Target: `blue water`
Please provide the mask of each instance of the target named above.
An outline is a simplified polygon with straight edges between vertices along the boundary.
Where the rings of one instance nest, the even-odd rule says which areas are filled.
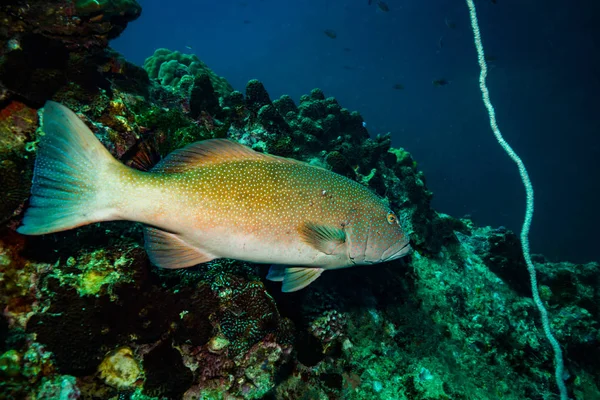
[[[182,0],[142,0],[143,16],[131,24],[111,46],[139,65],[159,47],[195,54],[242,93],[248,79],[262,80],[273,99],[287,92],[296,100],[315,86],[338,99],[342,106],[361,112],[372,136],[391,131],[394,146],[410,150],[426,175],[429,188],[434,192],[434,208],[456,216],[470,215],[479,225],[501,225],[519,231],[524,211],[524,195],[517,170],[494,141],[477,83],[479,71],[465,3],[458,0],[419,1],[388,0],[390,12],[383,12],[366,0],[236,0],[232,1]],[[581,0],[572,5],[562,1],[482,0],[477,2],[486,53],[494,58],[488,81],[502,132],[526,163],[536,190],[536,210],[531,233],[532,252],[544,254],[552,260],[597,261],[600,217],[596,207],[600,192],[600,123],[597,98],[600,87],[600,38],[593,26],[597,24],[600,6],[597,1]],[[432,80],[444,78],[451,84],[434,88]],[[338,35],[334,40],[323,33],[328,28]],[[404,90],[393,89],[394,84],[403,84]]]

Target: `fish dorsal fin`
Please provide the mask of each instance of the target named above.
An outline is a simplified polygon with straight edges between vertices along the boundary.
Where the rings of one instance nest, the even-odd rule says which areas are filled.
[[[153,264],[162,268],[168,268],[173,269],[184,268],[207,262],[213,260],[215,257],[187,244],[178,235],[150,227],[144,227],[145,248],[150,260]]]
[[[273,281],[283,281],[282,292],[293,292],[304,288],[314,281],[323,273],[324,269],[322,268],[298,267],[291,267],[275,265],[270,268],[267,279]]]
[[[338,249],[346,243],[346,234],[344,230],[334,226],[322,225],[308,222],[302,225],[299,230],[302,241],[317,250],[327,254],[333,254],[340,250]]]
[[[193,143],[181,149],[176,150],[170,154],[155,166],[152,170],[153,172],[172,173],[179,173],[188,171],[195,168],[200,165],[209,165],[234,160],[266,160],[287,163],[305,164],[299,161],[266,154],[259,153],[248,147],[238,143],[225,139],[209,139],[202,141]]]

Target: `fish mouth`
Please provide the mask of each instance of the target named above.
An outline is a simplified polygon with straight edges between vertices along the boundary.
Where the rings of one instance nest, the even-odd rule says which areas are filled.
[[[382,254],[381,258],[381,262],[385,262],[397,259],[409,254],[412,249],[409,242],[400,245],[400,247],[395,245],[389,248]]]

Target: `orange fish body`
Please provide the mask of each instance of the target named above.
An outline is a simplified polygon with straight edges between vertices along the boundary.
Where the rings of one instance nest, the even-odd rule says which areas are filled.
[[[158,266],[168,268],[184,268],[219,258],[230,258],[252,262],[274,264],[267,279],[283,281],[283,291],[299,290],[314,281],[325,270],[382,262],[400,257],[409,252],[408,238],[395,215],[379,197],[360,184],[327,170],[294,160],[259,153],[239,144],[226,140],[209,140],[192,144],[169,155],[148,173],[129,168],[115,160],[77,116],[61,104],[47,102],[43,116],[43,137],[40,141],[29,208],[18,231],[24,234],[42,234],[60,231],[100,221],[127,220],[143,223],[147,251],[152,262]]]

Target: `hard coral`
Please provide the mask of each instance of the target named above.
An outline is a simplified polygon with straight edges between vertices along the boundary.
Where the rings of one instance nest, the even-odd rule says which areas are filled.
[[[221,301],[220,311],[218,319],[220,328],[225,336],[230,342],[230,355],[235,356],[242,354],[255,344],[269,332],[275,332],[279,323],[279,314],[273,299],[265,290],[262,282],[249,282],[232,275],[226,275],[216,284],[215,288]]]
[[[335,310],[331,310],[324,313],[318,318],[313,321],[309,327],[309,332],[322,342],[324,347],[324,352],[330,344],[336,340],[344,339],[347,320],[347,316]]]
[[[108,385],[117,389],[122,390],[132,389],[136,384],[142,372],[139,362],[136,360],[132,350],[127,347],[122,347],[109,353],[99,365],[98,370],[100,378]]]
[[[260,109],[264,106],[272,104],[269,95],[264,86],[259,80],[253,79],[248,82],[246,86],[246,94],[245,98],[246,106],[252,114],[257,115]]]
[[[171,51],[167,49],[162,48],[155,50],[154,54],[146,59],[144,63],[144,67],[151,79],[158,79],[163,86],[176,86],[185,75],[198,76],[205,73],[209,78],[216,92],[220,96],[224,96],[233,91],[232,86],[224,79],[218,76],[203,63],[196,55],[191,54],[183,54],[177,51]]]
[[[350,178],[356,177],[356,172],[351,166],[347,158],[338,151],[333,151],[328,153],[325,159],[328,165],[331,167],[332,171]]]
[[[221,110],[219,106],[219,100],[211,81],[210,76],[204,72],[195,76],[190,94],[190,117],[194,119],[198,118],[203,111],[211,115],[217,116],[221,114]]]
[[[285,120],[279,113],[276,108],[273,104],[268,104],[263,106],[258,110],[257,117],[257,121],[270,133],[280,135],[289,135],[290,131],[290,127]]]
[[[292,98],[288,95],[282,95],[280,98],[273,101],[273,104],[277,109],[280,114],[285,117],[286,117],[290,111],[292,115],[298,113],[298,109]]]

